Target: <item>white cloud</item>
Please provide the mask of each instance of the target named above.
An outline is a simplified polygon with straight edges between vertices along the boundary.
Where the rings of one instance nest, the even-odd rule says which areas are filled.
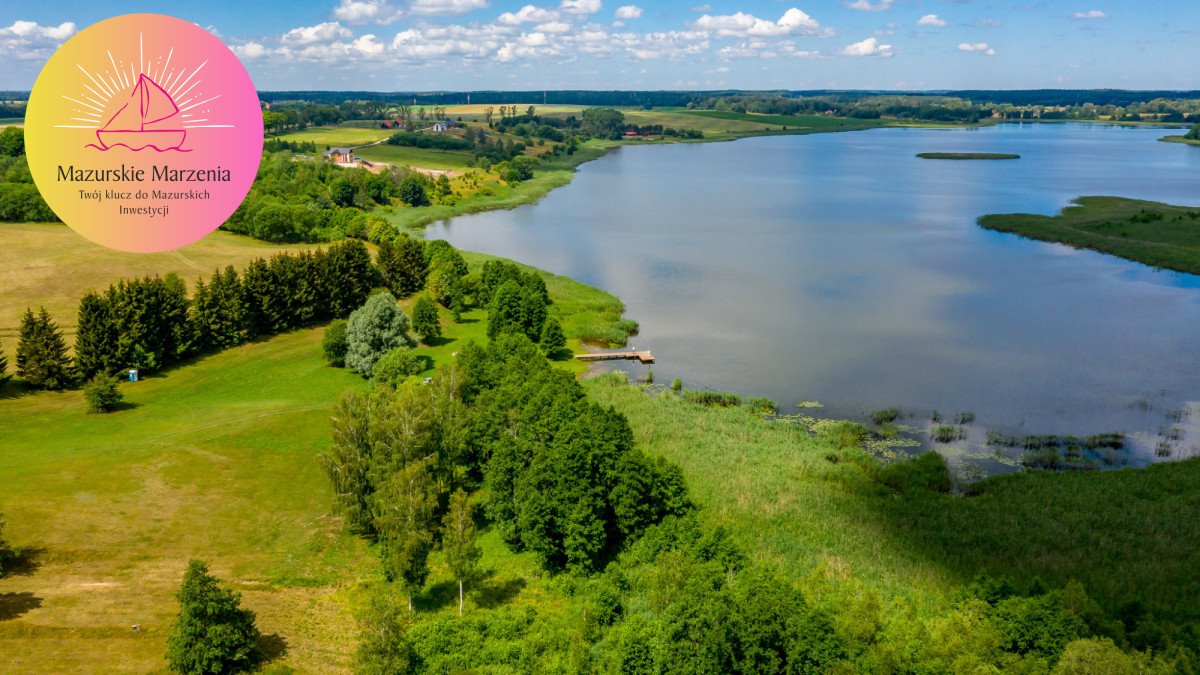
[[[513,25],[518,25],[524,23],[542,23],[556,20],[559,17],[557,12],[536,7],[532,5],[526,5],[516,12],[506,12],[498,17],[497,21],[502,24]]]
[[[538,32],[549,33],[565,33],[570,31],[572,27],[571,24],[560,21],[552,21],[535,26],[534,30]]]
[[[42,26],[35,22],[18,20],[6,28],[0,28],[0,52],[20,60],[45,60],[64,41],[76,32],[76,25],[72,22],[65,22],[55,26]]]
[[[940,18],[935,14],[928,14],[918,20],[917,25],[920,26],[944,27],[948,24],[946,21]]]
[[[600,10],[602,5],[601,0],[563,0],[560,7],[565,13],[580,15],[589,15],[594,14]]]
[[[885,11],[889,9],[895,0],[880,0],[877,2],[872,2],[869,0],[854,0],[845,5],[854,10],[877,12],[878,11]]]
[[[292,29],[282,36],[281,40],[284,44],[295,45],[305,45],[342,38],[348,38],[352,36],[353,32],[336,21],[323,23],[308,27],[300,27]]]
[[[452,57],[471,59],[491,57],[503,46],[507,30],[501,27],[466,27],[453,25],[444,27],[434,27],[423,29],[410,29],[397,34],[391,44],[392,51],[397,57],[413,60],[438,59]]]
[[[239,58],[246,59],[254,59],[263,57],[268,55],[269,51],[265,46],[260,43],[251,41],[240,45],[236,45],[231,49]]]
[[[833,33],[827,29],[822,30],[818,21],[795,7],[787,10],[776,23],[741,12],[731,15],[703,15],[695,22],[698,28],[709,31],[715,31],[720,37],[764,37],[790,35],[818,35],[827,36]]]
[[[626,5],[618,8],[615,13],[615,18],[622,20],[636,19],[641,17],[643,13],[642,8],[635,5]]]
[[[1098,10],[1092,10],[1085,12],[1077,12],[1072,15],[1072,18],[1078,20],[1088,20],[1105,19],[1109,17],[1105,12]]]
[[[448,14],[455,15],[468,13],[478,9],[482,9],[488,6],[488,0],[411,0],[409,7],[410,13],[426,15],[441,15]]]
[[[985,42],[981,42],[977,43],[960,43],[957,48],[961,51],[966,52],[983,53],[989,56],[995,56],[996,52]]]
[[[339,5],[333,11],[334,18],[354,24],[374,23],[379,24],[389,24],[394,22],[402,16],[402,10],[387,0],[340,0]]]
[[[885,44],[880,44],[876,38],[872,37],[859,42],[849,45],[841,51],[841,55],[856,57],[874,56],[883,57],[891,57],[893,54],[893,49],[891,45]]]

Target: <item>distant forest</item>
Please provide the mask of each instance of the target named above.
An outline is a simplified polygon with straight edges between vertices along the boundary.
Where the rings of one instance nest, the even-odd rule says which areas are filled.
[[[526,91],[422,92],[336,91],[261,91],[258,96],[265,102],[305,101],[320,104],[340,104],[346,101],[413,102],[417,105],[457,105],[469,102],[480,104],[512,103],[554,105],[684,107],[712,98],[767,95],[791,98],[824,97],[846,102],[882,95],[899,95],[917,97],[952,97],[980,103],[1051,106],[1068,106],[1084,104],[1122,106],[1145,103],[1158,99],[1200,99],[1200,91],[1094,89],[1090,90],[1060,89],[1018,90],[934,90],[919,92],[876,90],[781,90],[759,91],[729,89],[705,91],[603,91],[581,90]],[[29,92],[0,90],[0,117],[23,116],[23,106],[18,103],[27,100]]]

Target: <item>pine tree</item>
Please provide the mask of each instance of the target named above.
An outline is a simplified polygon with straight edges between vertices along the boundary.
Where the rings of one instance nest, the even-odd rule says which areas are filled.
[[[41,307],[37,316],[29,308],[23,316],[20,327],[16,361],[18,375],[31,387],[49,389],[61,389],[70,385],[73,379],[72,366],[63,335],[57,324],[51,318],[45,308]]]
[[[375,284],[377,272],[372,262],[370,254],[363,242],[355,239],[348,239],[331,245],[328,252],[327,275],[332,316],[336,318],[346,318],[365,302]]]
[[[171,630],[166,657],[171,670],[182,673],[220,673],[251,670],[262,659],[256,643],[260,633],[255,625],[254,612],[240,608],[240,596],[237,592],[221,587],[203,562],[192,560],[189,564],[177,597],[180,603],[180,612]]]
[[[247,313],[245,309],[243,293],[237,273],[230,265],[225,271],[215,271],[209,284],[198,280],[192,299],[192,318],[197,336],[198,349],[225,349],[245,342],[248,338]]]
[[[431,340],[441,337],[441,329],[439,319],[439,314],[436,304],[423,294],[415,303],[412,312],[412,326],[414,331],[426,345],[431,344]]]
[[[423,587],[429,571],[427,562],[433,539],[434,513],[437,501],[432,477],[427,461],[417,461],[409,464],[391,476],[374,496],[374,523],[380,538],[382,562],[385,576],[389,581],[400,581],[408,596],[408,606],[412,610],[412,596]]]
[[[272,321],[269,311],[268,302],[274,283],[270,270],[265,260],[261,258],[255,258],[248,264],[243,273],[242,280],[243,304],[245,310],[249,338],[272,334]]]
[[[7,374],[8,359],[6,354],[4,353],[2,345],[0,345],[0,389],[2,389],[8,382],[11,378],[11,375]]]
[[[474,579],[478,571],[478,563],[483,553],[476,542],[477,534],[472,517],[471,501],[468,495],[460,489],[451,496],[449,507],[443,522],[442,547],[447,564],[458,583],[459,593],[459,614],[463,615],[463,583]]]
[[[78,328],[75,341],[75,359],[82,378],[89,379],[98,374],[111,372],[118,368],[116,361],[117,337],[110,307],[106,297],[94,292],[89,292],[80,301],[78,311]]]
[[[566,337],[558,321],[554,317],[550,317],[545,320],[540,337],[540,348],[547,356],[552,358],[566,348]]]

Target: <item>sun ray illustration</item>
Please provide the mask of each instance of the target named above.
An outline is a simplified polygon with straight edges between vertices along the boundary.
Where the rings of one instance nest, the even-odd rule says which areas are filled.
[[[202,63],[180,84],[172,91],[167,92],[173,97],[176,97],[180,95],[176,93],[182,86],[187,84],[208,62],[207,60]]]
[[[202,78],[197,77],[209,62],[204,61],[192,69],[177,63],[173,67],[174,47],[169,48],[165,59],[152,53],[147,61],[144,33],[139,33],[137,66],[132,56],[118,60],[112,50],[105,50],[110,68],[90,71],[81,64],[75,65],[85,77],[80,82],[78,98],[62,95],[64,99],[81,107],[68,111],[74,115],[64,119],[72,124],[54,125],[58,128],[95,130],[96,142],[87,146],[104,151],[120,146],[135,151],[151,148],[159,152],[170,150],[189,152],[182,147],[189,129],[234,128],[231,124],[201,124],[212,121],[217,122],[210,107],[200,108],[221,99],[221,93],[203,99]]]

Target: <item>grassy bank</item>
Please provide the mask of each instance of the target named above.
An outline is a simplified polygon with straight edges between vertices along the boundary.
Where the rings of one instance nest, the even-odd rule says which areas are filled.
[[[978,223],[988,229],[1017,234],[1025,237],[1099,251],[1151,266],[1196,274],[1200,272],[1200,208],[1173,206],[1161,203],[1113,197],[1081,197],[1055,217],[1030,214],[994,214],[981,217]]]
[[[942,607],[981,570],[1028,584],[1038,578],[1055,587],[1076,579],[1109,610],[1131,600],[1140,600],[1158,616],[1181,621],[1200,618],[1200,582],[1191,572],[1200,561],[1200,525],[1190,514],[1200,507],[1200,461],[1159,464],[1147,469],[1083,474],[1030,472],[987,479],[976,488],[983,493],[971,498],[923,490],[897,490],[880,484],[873,462],[857,460],[858,451],[839,451],[833,438],[813,437],[797,427],[760,421],[739,409],[706,408],[674,398],[650,397],[638,389],[595,380],[586,383],[590,397],[627,415],[642,446],[679,464],[706,520],[723,526],[758,559],[771,562],[799,579],[819,570],[873,587],[885,597],[904,596],[917,608]]]
[[[1020,159],[1020,154],[1002,153],[981,153],[977,152],[965,153],[943,152],[925,152],[916,154],[916,157],[924,159],[943,160],[1005,160]]]
[[[1200,146],[1200,140],[1187,138],[1183,135],[1173,135],[1160,138],[1159,140],[1163,142],[1178,143],[1182,144]]]

